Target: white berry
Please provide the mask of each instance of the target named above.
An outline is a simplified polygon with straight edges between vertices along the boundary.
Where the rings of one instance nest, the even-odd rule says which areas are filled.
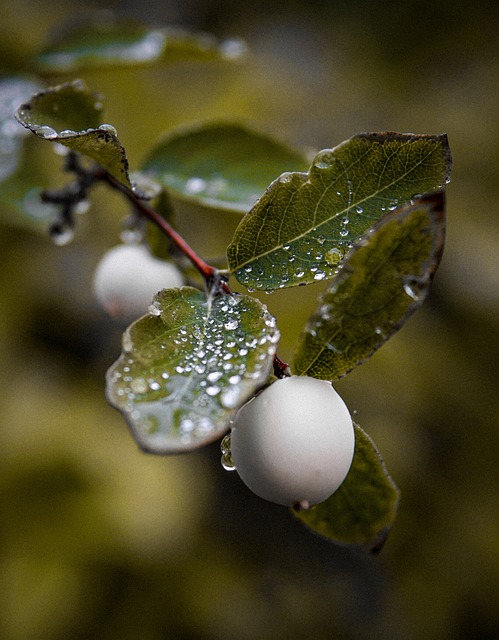
[[[353,423],[349,412],[344,402],[329,382],[308,377],[292,376],[275,382],[240,409],[235,419],[231,433],[231,455],[237,471],[244,483],[257,495],[272,502],[289,506],[318,504],[332,495],[343,482],[351,466],[355,444]]]
[[[97,266],[93,280],[93,288],[95,297],[104,310],[111,316],[123,322],[130,322],[147,313],[153,295],[161,289],[179,287],[183,284],[182,274],[173,263],[158,259],[152,255],[145,245],[139,244],[124,245],[115,246],[105,254]]]

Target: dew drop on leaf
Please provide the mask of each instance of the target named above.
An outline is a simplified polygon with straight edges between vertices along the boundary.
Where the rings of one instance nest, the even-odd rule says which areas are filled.
[[[99,127],[100,130],[108,132],[112,134],[113,135],[117,136],[117,131],[115,127],[113,125],[109,124],[101,124]]]
[[[43,126],[39,126],[35,131],[36,135],[37,135],[42,138],[49,140],[54,139],[58,137],[58,134],[56,130],[51,127],[44,125]]]
[[[55,245],[60,246],[65,246],[72,242],[74,238],[75,233],[73,228],[69,226],[62,227],[58,225],[51,227],[50,236]]]
[[[161,314],[161,303],[157,301],[153,301],[149,307],[148,311],[151,315],[156,316],[160,316]]]
[[[199,177],[192,177],[187,180],[185,185],[185,189],[186,193],[191,194],[198,194],[206,190],[207,184],[205,180]]]
[[[333,248],[329,250],[326,253],[324,257],[326,262],[330,265],[334,266],[338,265],[341,260],[343,257],[343,253],[337,248]]]

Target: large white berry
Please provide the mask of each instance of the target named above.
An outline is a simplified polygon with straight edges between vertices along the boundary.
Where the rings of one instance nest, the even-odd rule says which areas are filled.
[[[97,266],[93,280],[93,290],[98,302],[108,314],[124,322],[130,322],[147,313],[153,295],[163,288],[172,288],[182,286],[183,282],[182,274],[173,263],[158,259],[152,255],[145,245],[141,244],[129,245],[124,244],[114,247],[105,254]]]
[[[353,459],[355,440],[352,419],[344,402],[329,382],[308,377],[292,376],[275,382],[240,409],[235,419],[231,433],[231,455],[237,471],[244,483],[258,496],[275,503],[291,506],[298,504],[315,504],[323,501],[335,492],[345,479]]]

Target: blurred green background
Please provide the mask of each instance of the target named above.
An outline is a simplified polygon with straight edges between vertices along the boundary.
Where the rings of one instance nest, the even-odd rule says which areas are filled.
[[[8,210],[0,213],[0,638],[7,640],[325,639],[487,640],[499,637],[499,410],[498,393],[499,231],[498,208],[499,160],[499,19],[497,2],[362,1],[218,2],[213,0],[64,2],[13,0],[3,6],[0,27],[0,67],[4,76],[18,71],[42,46],[59,21],[91,8],[116,10],[117,14],[247,39],[251,53],[244,63],[181,64],[168,68],[83,73],[88,86],[106,95],[107,121],[116,126],[134,169],[160,133],[180,123],[219,118],[242,120],[301,148],[328,148],[361,131],[448,132],[454,158],[453,177],[448,189],[448,233],[445,254],[428,302],[382,350],[337,385],[360,425],[373,437],[402,493],[399,515],[385,549],[375,558],[331,545],[309,533],[282,508],[258,499],[221,467],[218,443],[190,455],[163,458],[140,454],[119,414],[106,405],[103,390],[104,372],[119,354],[121,329],[106,319],[93,302],[90,289],[92,272],[103,250],[117,243],[120,220],[127,211],[121,199],[98,190],[90,213],[80,219],[76,241],[65,249],[10,222]],[[313,308],[317,287],[264,296],[284,333],[280,357],[289,357],[300,328]],[[187,207],[179,214],[179,226],[204,256],[217,255],[237,222],[236,218],[212,220]],[[45,142],[33,140],[29,163],[59,183],[58,160]]]

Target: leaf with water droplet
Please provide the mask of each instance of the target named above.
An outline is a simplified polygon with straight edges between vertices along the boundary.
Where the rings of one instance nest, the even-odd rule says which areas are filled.
[[[275,321],[262,303],[252,297],[222,295],[207,299],[203,293],[190,287],[160,291],[154,298],[153,313],[138,320],[130,326],[124,334],[122,355],[108,371],[106,388],[108,401],[124,414],[134,437],[143,449],[158,454],[175,453],[192,450],[220,437],[228,430],[230,421],[237,410],[267,379],[270,373],[279,336]]]
[[[238,60],[244,55],[246,48],[244,43],[239,40],[218,41],[215,37],[204,33],[191,33],[185,30],[173,27],[158,29],[152,29],[142,24],[113,20],[108,16],[104,19],[95,19],[74,24],[59,35],[35,58],[35,65],[40,73],[73,73],[82,69],[122,67],[134,67],[161,63],[166,64],[180,61],[197,60],[201,61],[218,60]]]
[[[384,544],[395,519],[399,500],[399,491],[388,473],[375,445],[368,435],[356,424],[355,433],[356,440],[354,456],[351,468],[345,480],[336,492],[326,500],[305,510],[292,512],[301,522],[315,532],[336,543],[356,546],[373,553],[379,552]]]
[[[422,197],[418,200],[386,214],[353,248],[346,257],[337,276],[320,300],[317,311],[313,314],[300,338],[293,366],[294,373],[335,381],[366,359],[397,331],[416,309],[423,303],[442,254],[445,228],[444,203],[444,192],[440,191]]]
[[[211,123],[180,128],[172,132],[152,150],[142,167],[142,173],[159,181],[177,198],[196,203],[204,207],[239,213],[245,213],[252,207],[271,181],[285,169],[292,171],[303,170],[308,164],[301,153],[267,136],[237,124]]]
[[[358,135],[334,148],[320,151],[307,173],[286,173],[272,183],[250,212],[242,219],[227,250],[229,268],[243,285],[257,289],[271,290],[315,282],[317,272],[322,273],[321,279],[332,279],[337,271],[338,255],[343,256],[348,250],[386,211],[411,200],[415,193],[427,193],[443,188],[449,178],[451,159],[446,135],[425,135],[386,133],[369,133]]]
[[[15,114],[17,119],[21,124],[41,138],[61,144],[92,159],[104,168],[117,180],[126,186],[131,187],[128,171],[128,161],[125,151],[118,138],[115,128],[111,125],[102,123],[102,98],[88,89],[82,80],[75,81],[47,88],[32,95],[29,101],[21,105]]]

